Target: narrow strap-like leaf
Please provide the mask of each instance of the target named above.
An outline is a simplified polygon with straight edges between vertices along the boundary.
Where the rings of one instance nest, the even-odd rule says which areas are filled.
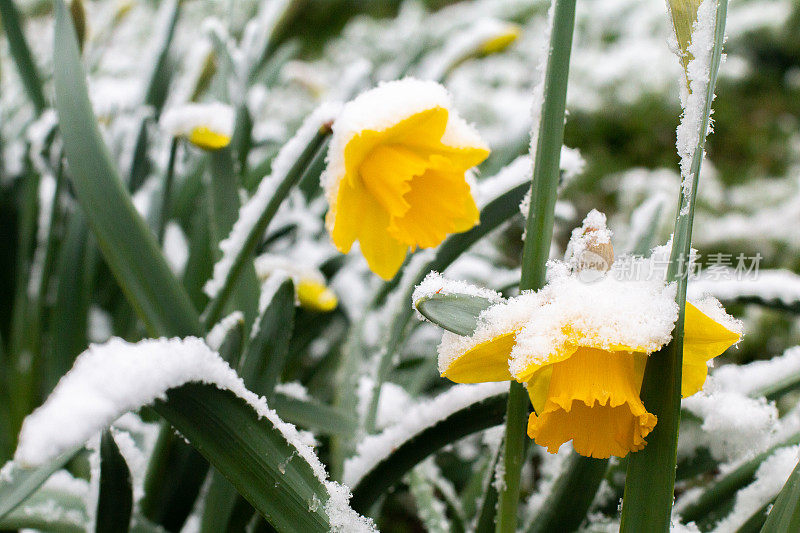
[[[186,293],[171,271],[145,221],[138,215],[104,144],[90,103],[73,26],[63,0],[56,0],[56,22],[54,56],[56,103],[59,119],[59,127],[69,165],[69,175],[77,198],[96,237],[105,259],[123,290],[152,335],[176,335],[199,334],[201,330],[198,314],[191,304]]]
[[[13,0],[0,0],[0,19],[8,40],[10,51],[18,70],[24,87],[37,113],[39,114],[47,107],[42,88],[40,77],[28,44],[23,33],[19,13]]]
[[[86,533],[86,524],[89,520],[83,495],[45,486],[40,488],[29,497],[24,502],[11,512],[0,518],[0,530],[33,529],[41,531],[50,531],[60,533]]]
[[[168,10],[169,16],[164,27],[164,32],[161,38],[159,52],[152,67],[143,102],[154,109],[157,118],[166,100],[173,72],[169,60],[169,52],[181,10],[181,0],[171,0],[162,8]]]
[[[240,374],[248,388],[260,395],[270,396],[281,375],[286,360],[294,322],[295,289],[291,280],[285,279],[275,292],[271,301],[259,318],[242,358],[240,366]]]
[[[209,462],[232,483],[237,490],[280,532],[327,532],[329,527],[323,504],[328,500],[327,492],[306,461],[301,458],[279,430],[265,419],[261,419],[251,407],[233,394],[210,385],[191,383],[168,392],[166,402],[158,402],[155,409],[163,416],[204,455]]]
[[[32,468],[28,468],[15,464],[10,467],[4,467],[4,478],[0,483],[0,519],[8,514],[45,482],[55,471],[60,469],[76,455],[84,446],[80,445],[64,452],[42,465]]]
[[[727,11],[727,0],[719,0],[714,7],[714,40],[706,73],[708,78],[701,110],[685,110],[683,114],[699,113],[697,140],[691,159],[691,166],[684,178],[688,183],[681,186],[666,282],[676,282],[676,300],[679,312],[670,344],[648,357],[641,390],[641,397],[646,409],[657,417],[658,423],[647,439],[648,443],[644,449],[631,454],[628,464],[620,531],[626,533],[637,533],[643,531],[667,531],[670,525],[676,470],[678,433],[680,414],[685,305],[694,211],[700,169],[704,156],[704,148],[719,67],[721,60]],[[688,16],[696,18],[696,13]]]
[[[507,394],[499,394],[472,404],[467,407],[457,411],[415,435],[396,448],[393,452],[364,475],[353,489],[352,505],[355,510],[362,512],[370,508],[377,498],[398,481],[412,468],[431,454],[467,435],[501,424],[504,417]]]
[[[763,533],[782,533],[792,531],[800,531],[800,463],[795,468],[783,487],[770,511],[766,521],[761,531]]]
[[[351,435],[358,430],[358,422],[355,417],[329,405],[310,399],[298,399],[277,392],[272,396],[270,404],[276,411],[282,419],[303,428],[322,435]]]
[[[133,491],[130,471],[127,464],[118,447],[110,430],[105,430],[102,435],[100,442],[100,469],[99,492],[97,503],[96,525],[95,529],[96,533],[115,533],[124,532],[129,529],[133,504]]]
[[[599,459],[583,457],[573,451],[563,470],[528,530],[528,533],[543,533],[557,531],[576,531],[583,521],[608,468],[608,459]]]

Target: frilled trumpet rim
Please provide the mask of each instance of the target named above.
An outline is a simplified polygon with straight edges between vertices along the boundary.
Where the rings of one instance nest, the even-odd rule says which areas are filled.
[[[597,458],[624,457],[631,451],[638,451],[646,445],[645,438],[656,425],[657,418],[646,410],[639,397],[641,377],[636,358],[637,354],[605,351],[591,348],[579,348],[570,358],[552,365],[548,370],[549,378],[544,405],[537,414],[533,413],[529,417],[528,434],[538,444],[547,448],[550,453],[556,453],[562,444],[571,440],[575,451],[584,456]],[[529,390],[532,396],[542,393],[534,387]],[[532,398],[534,405],[541,402],[541,397]]]

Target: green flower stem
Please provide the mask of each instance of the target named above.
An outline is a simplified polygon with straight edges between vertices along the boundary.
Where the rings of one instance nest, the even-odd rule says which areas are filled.
[[[695,199],[714,90],[721,57],[728,0],[719,0],[716,15],[715,40],[710,69],[710,76],[705,99],[705,106],[698,143],[693,154],[691,169],[692,186],[690,195],[686,195],[681,191],[667,276],[667,281],[677,283],[676,301],[679,306],[679,314],[671,343],[648,358],[641,393],[642,400],[647,410],[657,416],[659,422],[648,438],[648,445],[641,451],[632,454],[628,465],[620,532],[651,532],[669,531],[676,470],[678,429],[680,420],[681,382],[685,305]]]
[[[170,214],[172,189],[174,180],[174,170],[179,140],[177,137],[172,139],[164,182],[162,188],[162,195],[159,209],[156,233],[159,244],[163,244],[164,231]]]
[[[560,171],[560,154],[563,143],[565,108],[575,13],[576,0],[555,0],[552,31],[544,81],[544,97],[535,152],[530,206],[526,226],[526,238],[523,250],[520,290],[536,290],[544,286],[546,278],[546,263],[548,259],[553,235],[554,215]],[[527,393],[521,383],[511,382],[508,400],[503,458],[504,464],[504,481],[499,496],[496,532],[509,533],[516,530],[521,468],[528,442],[526,432],[528,409]]]

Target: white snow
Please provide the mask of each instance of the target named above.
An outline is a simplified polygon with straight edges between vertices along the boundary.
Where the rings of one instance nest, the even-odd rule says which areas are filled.
[[[575,267],[583,260],[583,254],[602,245],[610,245],[613,233],[608,229],[606,215],[593,208],[586,216],[581,226],[573,229],[565,254],[566,261]]]
[[[176,275],[181,276],[183,273],[189,257],[189,246],[188,241],[180,225],[173,221],[169,221],[166,225],[164,233],[163,253],[171,269]]]
[[[676,146],[680,160],[683,193],[687,201],[681,213],[688,214],[688,200],[692,197],[693,179],[691,168],[696,149],[700,142],[704,140],[710,128],[710,123],[704,128],[703,122],[707,103],[709,82],[716,24],[717,0],[703,0],[697,10],[697,20],[694,26],[688,51],[692,57],[687,66],[686,76],[689,83],[689,91],[682,89],[683,114],[677,130]]]
[[[519,375],[532,364],[543,364],[567,342],[582,344],[607,349],[615,345],[631,346],[649,354],[669,342],[677,314],[677,306],[674,301],[674,285],[664,285],[660,279],[640,280],[627,280],[611,274],[588,284],[572,273],[564,262],[550,261],[551,278],[548,285],[536,293],[529,292],[494,305],[481,313],[475,333],[469,338],[445,332],[439,350],[440,371],[444,371],[461,354],[483,342],[507,332],[518,330],[509,365],[512,375]],[[564,330],[568,323],[573,335],[569,338]]]
[[[690,280],[688,288],[688,294],[695,297],[704,294],[710,294],[721,300],[732,301],[742,298],[757,298],[766,302],[775,301],[788,305],[797,305],[800,301],[800,276],[788,270],[759,270],[756,277],[738,275],[734,269],[728,268],[715,271],[711,274]]]
[[[175,137],[184,136],[190,136],[195,128],[204,127],[215,133],[229,137],[233,134],[234,120],[234,112],[231,106],[218,102],[209,103],[190,103],[166,109],[161,117],[160,122],[162,129],[170,135]]]
[[[776,496],[788,478],[798,461],[799,445],[779,449],[763,462],[758,469],[754,481],[736,494],[734,507],[730,514],[715,525],[714,533],[726,533],[737,530],[754,514]]]
[[[78,357],[72,370],[64,376],[44,404],[24,420],[14,460],[25,466],[39,465],[68,449],[87,441],[125,413],[150,404],[157,399],[164,399],[168,390],[190,382],[206,383],[230,391],[247,402],[260,416],[268,419],[296,449],[298,455],[308,462],[314,473],[325,485],[331,497],[326,505],[334,531],[351,531],[348,527],[358,525],[357,531],[369,531],[369,521],[360,517],[347,505],[348,493],[336,483],[326,481],[327,473],[311,447],[303,442],[303,437],[294,426],[282,421],[268,406],[265,400],[246,389],[243,382],[229,366],[199,338],[189,337],[185,339],[147,339],[135,344],[116,338],[103,345],[93,345]]]
[[[782,355],[766,360],[752,362],[745,365],[725,365],[715,369],[710,379],[709,386],[715,386],[722,390],[737,391],[743,394],[753,395],[785,379],[800,373],[800,345],[787,349]]]
[[[368,436],[358,444],[356,455],[346,460],[343,479],[348,486],[354,486],[374,467],[384,459],[398,447],[432,425],[461,409],[495,395],[505,392],[508,387],[506,383],[484,383],[475,385],[458,385],[430,400],[420,402],[404,412],[402,421],[387,428],[379,434]]]
[[[311,397],[306,387],[299,382],[295,381],[294,382],[282,383],[276,385],[274,389],[275,392],[299,400],[310,400]]]
[[[223,255],[214,265],[213,275],[204,286],[204,290],[209,297],[214,298],[222,287],[235,260],[241,252],[245,242],[272,198],[276,190],[300,155],[323,125],[333,120],[339,109],[338,104],[323,104],[306,119],[293,138],[283,146],[273,162],[271,174],[262,180],[255,194],[240,208],[238,218],[229,235],[218,244]]]
[[[750,398],[739,392],[707,390],[715,388],[709,384],[706,389],[682,401],[682,407],[702,419],[701,429],[708,434],[708,446],[712,456],[720,460],[729,460],[754,453],[767,447],[776,428],[778,417],[778,411],[774,404],[768,402],[763,398]]]
[[[213,350],[219,350],[225,338],[232,329],[238,325],[244,324],[244,314],[240,311],[234,311],[217,322],[210,331],[206,334],[205,341],[208,346]]]

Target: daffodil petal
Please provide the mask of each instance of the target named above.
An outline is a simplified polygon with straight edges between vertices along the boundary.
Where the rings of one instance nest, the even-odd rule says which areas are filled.
[[[705,381],[707,373],[707,362],[722,353],[741,339],[741,333],[730,329],[724,324],[713,319],[690,302],[686,302],[686,308],[684,326],[682,396],[687,397],[693,395],[701,389]]]
[[[506,381],[512,379],[508,369],[508,357],[514,344],[516,331],[510,331],[497,336],[474,347],[452,361],[441,375],[457,383],[478,383],[483,382]]]
[[[372,271],[385,280],[389,280],[397,273],[405,258],[408,250],[408,246],[391,237],[386,231],[389,224],[389,215],[377,204],[373,202],[364,202],[363,210],[360,214],[358,238],[362,253]]]
[[[359,216],[353,216],[349,213],[363,213],[372,200],[368,192],[358,185],[354,186],[344,181],[339,188],[336,202],[331,207],[327,215],[326,223],[330,229],[332,241],[339,251],[343,253],[348,253],[358,235],[360,227],[363,221]]]
[[[192,143],[201,148],[209,150],[217,150],[225,147],[229,144],[231,139],[230,136],[217,132],[213,131],[207,127],[203,126],[199,126],[192,129],[188,139]]]
[[[297,285],[297,297],[302,307],[313,311],[328,312],[336,308],[338,304],[338,299],[335,293],[323,283],[312,279],[302,279]]]

